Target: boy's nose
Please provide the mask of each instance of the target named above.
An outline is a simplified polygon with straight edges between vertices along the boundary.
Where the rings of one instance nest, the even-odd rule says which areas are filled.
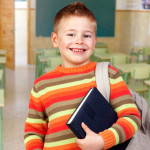
[[[76,44],[83,44],[83,37],[82,36],[78,36],[76,40]]]

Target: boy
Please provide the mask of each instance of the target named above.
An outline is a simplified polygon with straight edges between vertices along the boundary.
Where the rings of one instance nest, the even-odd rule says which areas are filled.
[[[82,127],[86,133],[85,139],[76,139],[75,135],[71,131],[67,126],[66,123],[69,118],[89,89],[96,86],[95,77],[95,72],[96,62],[90,62],[90,57],[92,54],[95,47],[96,39],[97,22],[92,12],[81,2],[74,2],[60,10],[56,15],[54,19],[54,25],[53,32],[51,36],[54,47],[59,47],[63,63],[55,68],[56,69],[38,78],[35,82],[32,90],[30,99],[28,117],[25,124],[25,140],[26,150],[36,150],[34,149],[43,150],[76,150],[80,149],[85,150],[95,150],[108,149],[131,138],[136,132],[140,126],[140,116],[136,106],[127,87],[116,69],[109,65],[110,90],[111,88],[110,103],[116,112],[117,112],[118,118],[117,122],[111,126],[111,128],[97,134],[92,131],[82,122]]]

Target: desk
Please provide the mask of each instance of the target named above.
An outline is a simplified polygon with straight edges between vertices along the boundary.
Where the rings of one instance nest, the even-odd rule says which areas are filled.
[[[111,56],[114,55],[126,55],[128,58],[129,59],[131,60],[132,58],[132,56],[130,56],[124,53],[118,52],[113,52],[115,53],[112,52],[110,53],[101,54],[99,55],[97,54],[93,55],[103,61],[110,61],[111,60]]]
[[[144,82],[147,86],[148,84],[148,103],[150,107],[150,80],[145,80]]]
[[[133,67],[149,67],[150,69],[150,66],[146,63],[134,63],[130,64],[116,64],[115,67],[120,71],[125,74],[124,79],[126,83],[128,83],[128,79],[130,75],[131,71]]]

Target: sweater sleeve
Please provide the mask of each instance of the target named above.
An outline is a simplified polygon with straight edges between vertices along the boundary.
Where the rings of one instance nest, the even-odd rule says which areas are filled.
[[[112,125],[109,129],[103,130],[105,131],[98,133],[103,137],[104,141],[104,149],[108,149],[120,143],[122,143],[127,140],[131,138],[138,130],[140,128],[141,122],[140,114],[133,99],[127,86],[123,80],[119,73],[114,67],[110,66],[109,67],[109,71],[110,91],[110,103],[111,105],[117,113],[118,118],[117,122]]]
[[[25,144],[26,150],[32,150],[36,149],[41,150],[43,149],[44,141],[43,143],[44,139],[48,126],[47,119],[45,113],[44,108],[41,102],[39,93],[37,92],[35,87],[33,87],[30,98],[29,107],[28,116],[25,122],[24,138],[24,142]]]

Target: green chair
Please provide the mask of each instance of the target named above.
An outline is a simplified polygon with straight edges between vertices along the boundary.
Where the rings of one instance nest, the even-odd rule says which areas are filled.
[[[118,64],[127,64],[129,62],[128,57],[127,55],[121,54],[114,54],[111,56],[111,60],[110,61],[113,66],[114,66]],[[128,83],[128,79],[127,74],[123,73],[121,70],[118,70],[120,74],[123,78],[126,83]]]
[[[93,53],[97,55],[108,53],[109,53],[109,48],[95,48],[94,52]]]
[[[124,64],[128,63],[128,59],[127,55],[121,54],[113,54],[111,57],[111,61],[110,59],[111,64],[115,66],[115,64]]]
[[[50,57],[48,58],[48,62],[44,69],[43,68],[43,73],[46,73],[55,69],[58,65],[62,64],[62,58],[60,56],[56,56],[54,57]]]
[[[150,78],[149,80],[145,80],[144,82],[146,86],[147,84],[148,88],[148,103],[150,107]]]
[[[144,97],[144,93],[148,92],[148,87],[144,84],[144,80],[149,79],[150,75],[150,67],[133,67],[131,72],[131,76],[130,78],[131,80],[129,84],[127,84],[129,88],[130,88],[136,92],[143,95]]]
[[[45,49],[37,49],[36,52],[36,74],[35,78],[37,78],[43,74],[43,68],[45,68],[46,63],[47,65],[47,60],[49,57],[58,56],[60,55],[59,50],[55,48],[45,48],[47,49],[43,48]]]
[[[149,63],[150,63],[150,47],[145,47],[143,50],[143,61]]]
[[[91,57],[91,61],[101,61],[96,57],[102,54],[106,54],[109,53],[109,48],[105,47],[104,48],[100,47],[102,48],[95,48]]]
[[[136,58],[136,63],[139,63],[140,61],[140,56],[143,56],[143,48],[141,47],[135,47],[133,48],[132,48],[130,52],[130,56],[135,56]]]
[[[49,48],[45,49],[42,49],[41,55],[44,56],[55,56],[59,55],[59,50],[55,48]]]

